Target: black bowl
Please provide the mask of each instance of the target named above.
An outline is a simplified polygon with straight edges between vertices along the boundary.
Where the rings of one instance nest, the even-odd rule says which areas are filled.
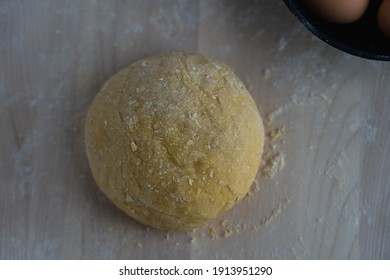
[[[364,15],[356,22],[349,24],[338,24],[330,23],[316,16],[307,6],[304,0],[283,0],[290,10],[300,21],[306,27],[316,36],[333,47],[353,55],[374,60],[386,60],[390,61],[390,39],[386,37],[381,33],[377,24],[377,12],[382,0],[371,0],[368,8]]]

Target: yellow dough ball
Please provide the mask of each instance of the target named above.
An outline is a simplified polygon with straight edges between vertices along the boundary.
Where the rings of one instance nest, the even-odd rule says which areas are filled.
[[[188,230],[206,223],[229,209],[246,195],[259,167],[264,143],[264,129],[256,104],[244,86],[231,69],[223,64],[199,55],[182,53],[171,53],[163,55],[146,58],[117,73],[106,82],[94,100],[88,112],[85,135],[87,154],[94,179],[101,190],[124,212],[135,219],[147,225],[166,230]]]

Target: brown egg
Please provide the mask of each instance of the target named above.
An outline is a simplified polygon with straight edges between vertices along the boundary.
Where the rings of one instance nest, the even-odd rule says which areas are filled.
[[[365,12],[368,6],[369,0],[305,0],[306,4],[319,16],[324,19],[330,22],[344,24],[353,22],[358,20]]]
[[[377,22],[378,20],[378,25],[380,29],[384,35],[390,38],[390,0],[384,0],[381,5],[378,12],[378,17]]]

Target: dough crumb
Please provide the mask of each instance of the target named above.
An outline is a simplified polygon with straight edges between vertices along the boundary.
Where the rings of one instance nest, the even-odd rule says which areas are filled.
[[[138,150],[138,146],[133,142],[131,142],[131,148],[133,152],[136,152]]]
[[[233,233],[232,230],[231,226],[229,225],[226,219],[222,219],[224,220],[221,220],[220,224],[221,230],[221,236],[225,238],[230,236]]]
[[[137,247],[142,248],[143,248],[143,244],[140,242],[136,242]]]
[[[248,191],[248,196],[250,196],[256,192],[258,192],[261,188],[261,187],[258,181],[256,180],[258,179],[255,179],[252,184],[249,193]]]
[[[227,220],[225,218],[220,221],[220,226],[223,228],[225,228],[227,224]]]
[[[211,227],[209,231],[209,235],[211,239],[216,239],[218,236],[216,229],[213,227]]]
[[[170,231],[166,233],[165,238],[167,240],[171,239],[172,235]]]
[[[227,230],[223,230],[222,233],[222,237],[227,238],[225,237],[229,237],[232,233],[231,231],[226,229]]]
[[[268,134],[268,136],[271,142],[273,142],[277,140],[282,138],[283,135],[285,130],[284,126],[283,126],[279,128],[277,128],[275,129],[270,131]]]

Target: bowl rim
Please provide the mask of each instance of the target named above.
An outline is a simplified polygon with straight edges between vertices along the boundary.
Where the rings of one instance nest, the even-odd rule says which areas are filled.
[[[287,7],[300,22],[314,35],[321,40],[330,45],[342,51],[352,55],[367,59],[374,60],[386,61],[390,61],[390,52],[387,54],[372,53],[364,50],[360,50],[356,48],[353,48],[345,44],[340,42],[329,36],[324,32],[322,31],[309,20],[302,9],[297,5],[296,1],[292,0],[283,0],[283,1]]]

